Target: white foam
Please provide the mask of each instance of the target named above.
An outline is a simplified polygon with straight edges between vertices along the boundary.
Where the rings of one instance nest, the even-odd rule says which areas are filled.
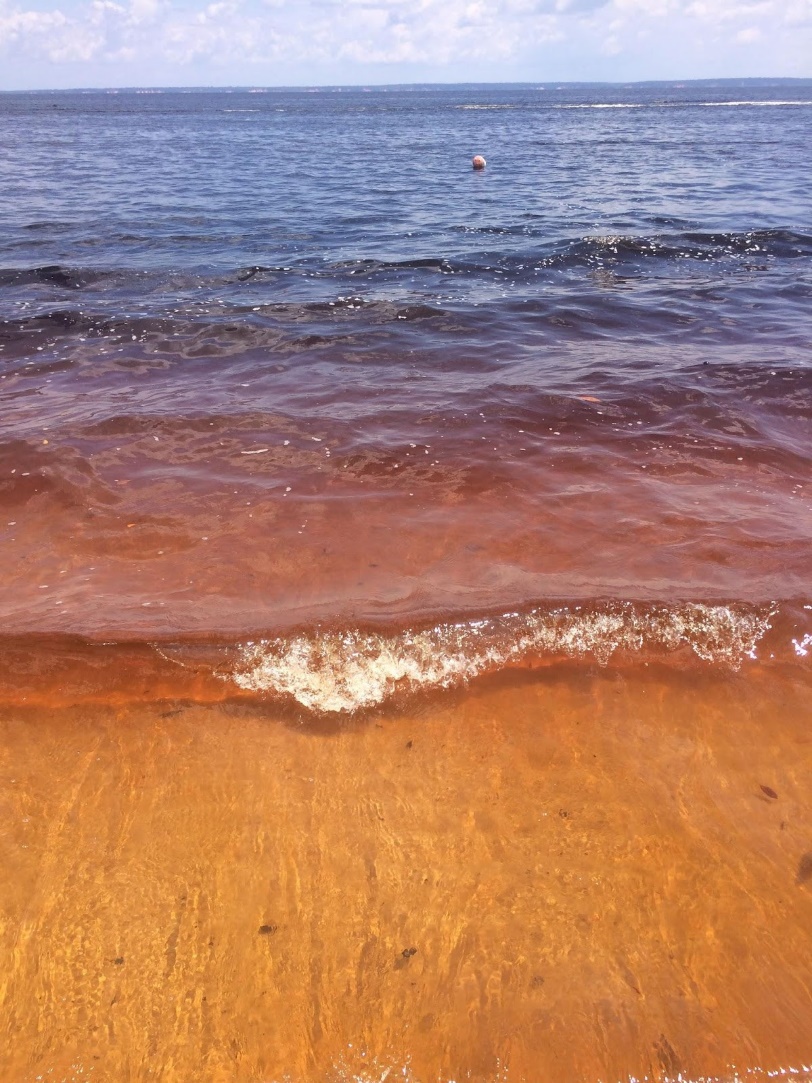
[[[571,103],[554,105],[553,109],[651,109],[705,107],[718,107],[722,108],[737,107],[795,107],[812,106],[812,101],[806,100],[779,100],[771,101],[744,100],[740,101],[710,101],[694,102],[688,101],[670,102],[632,103]]]
[[[462,1077],[453,1075],[434,1075],[430,1081],[425,1077],[418,1078],[414,1075],[409,1058],[402,1064],[396,1060],[382,1059],[370,1056],[369,1061],[361,1067],[356,1062],[367,1057],[366,1052],[362,1052],[350,1063],[350,1056],[338,1058],[331,1067],[330,1077],[337,1083],[394,1083],[395,1079],[408,1083],[456,1083]],[[788,1065],[775,1068],[747,1067],[740,1068],[732,1064],[721,1074],[695,1075],[685,1072],[659,1075],[660,1083],[757,1083],[761,1081],[779,1079],[791,1079],[798,1083],[812,1083],[812,1065]],[[526,1076],[514,1077],[508,1063],[497,1060],[493,1074],[489,1076],[488,1083],[510,1083],[524,1081]],[[648,1083],[652,1078],[648,1075],[637,1076],[629,1075],[621,1079],[609,1076],[616,1083]],[[274,1083],[291,1083],[291,1077],[287,1074],[281,1079],[274,1078]],[[347,1049],[352,1050],[352,1043]]]
[[[563,104],[552,106],[556,109],[634,109],[658,106],[654,103],[650,106],[643,103],[579,103],[577,104]]]
[[[706,107],[791,107],[812,106],[812,101],[782,100],[774,101],[742,101],[720,102],[710,102],[696,103]]]
[[[771,609],[689,603],[673,607],[640,607],[626,602],[595,610],[574,606],[509,614],[388,634],[352,630],[320,632],[247,642],[239,648],[238,664],[227,676],[245,690],[290,698],[313,711],[347,713],[376,706],[397,693],[457,687],[481,674],[543,658],[591,658],[605,665],[616,652],[671,651],[687,645],[703,661],[739,668],[746,657],[754,657],[757,644],[770,626]]]

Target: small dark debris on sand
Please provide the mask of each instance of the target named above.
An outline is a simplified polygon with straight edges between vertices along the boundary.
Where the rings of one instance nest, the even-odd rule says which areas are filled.
[[[801,885],[806,883],[812,879],[812,850],[802,855],[799,861],[796,877],[796,884]]]
[[[417,954],[417,949],[413,947],[403,949],[395,959],[394,964],[394,970],[401,970],[407,967],[413,955]]]

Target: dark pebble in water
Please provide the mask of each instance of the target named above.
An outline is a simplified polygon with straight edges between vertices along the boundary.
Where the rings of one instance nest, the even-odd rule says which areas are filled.
[[[115,965],[119,966],[123,965],[125,961],[123,957],[119,956],[120,957],[116,957],[113,961]]]
[[[258,931],[260,935],[273,935],[277,930],[277,925],[271,924],[264,924],[260,926]]]
[[[417,953],[417,949],[413,947],[405,949],[401,953],[403,957],[408,959]]]
[[[803,854],[799,861],[796,877],[796,883],[800,885],[805,883],[812,879],[812,852],[808,852]]]
[[[765,785],[761,785],[760,788],[763,794],[764,794],[769,798],[775,800],[778,798],[777,792],[770,787]]]

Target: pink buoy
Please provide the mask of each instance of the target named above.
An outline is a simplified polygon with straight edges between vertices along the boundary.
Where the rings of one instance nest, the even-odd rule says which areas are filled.
[[[474,170],[483,170],[486,166],[486,159],[481,155],[475,155],[472,160],[472,166]]]

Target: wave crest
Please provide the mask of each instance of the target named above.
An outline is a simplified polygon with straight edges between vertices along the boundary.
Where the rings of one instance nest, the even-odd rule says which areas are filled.
[[[548,661],[590,658],[605,666],[616,653],[653,656],[687,647],[701,660],[738,669],[746,656],[754,657],[756,646],[771,626],[772,608],[688,603],[672,607],[640,606],[624,602],[595,609],[578,606],[538,609],[387,634],[360,630],[324,631],[245,643],[239,649],[238,664],[227,676],[243,690],[285,697],[317,712],[348,713],[374,707],[399,694],[457,687],[478,676],[510,667],[528,667]]]

